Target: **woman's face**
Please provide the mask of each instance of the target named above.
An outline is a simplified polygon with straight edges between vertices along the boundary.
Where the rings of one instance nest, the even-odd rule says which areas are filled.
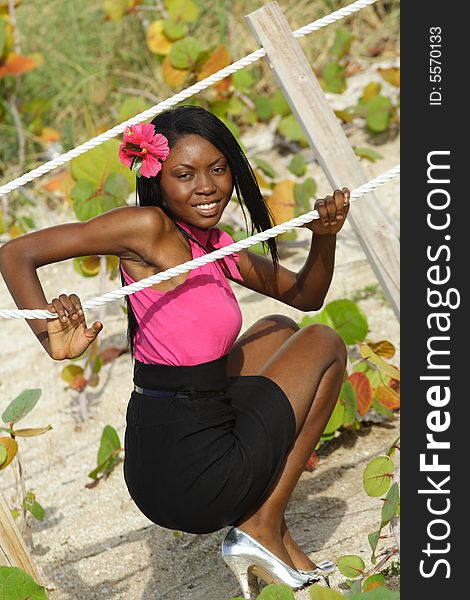
[[[233,187],[232,176],[226,158],[217,148],[204,138],[193,134],[182,137],[171,150],[167,158],[162,165],[160,184],[163,198],[175,217],[202,229],[209,228],[217,224],[232,195]]]

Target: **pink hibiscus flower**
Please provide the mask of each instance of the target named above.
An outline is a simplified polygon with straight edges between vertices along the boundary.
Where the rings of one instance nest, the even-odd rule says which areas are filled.
[[[157,175],[162,167],[161,163],[168,157],[169,151],[168,141],[166,137],[159,133],[155,133],[155,128],[153,124],[141,124],[128,126],[124,133],[123,141],[120,146],[119,151],[119,157],[122,163],[136,171],[137,176],[152,177]]]

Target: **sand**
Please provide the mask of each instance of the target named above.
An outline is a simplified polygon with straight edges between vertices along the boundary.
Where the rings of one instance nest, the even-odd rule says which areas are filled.
[[[52,361],[42,349],[25,322],[17,320],[1,320],[0,387],[1,409],[26,388],[41,388],[42,395],[36,408],[22,422],[23,427],[53,425],[53,430],[40,437],[20,440],[21,457],[25,468],[27,489],[32,489],[47,512],[44,521],[32,523],[30,551],[48,589],[51,600],[81,599],[164,600],[227,600],[240,594],[237,582],[220,557],[220,544],[224,531],[207,535],[175,534],[150,522],[134,505],[124,484],[121,464],[93,490],[85,488],[88,472],[94,467],[103,426],[111,424],[123,439],[126,405],[131,391],[132,367],[129,354],[124,354],[101,370],[99,386],[88,391],[89,420],[81,422],[76,400],[78,393],[66,388],[59,375],[65,363]],[[313,560],[335,559],[345,554],[360,554],[369,565],[370,552],[366,536],[379,525],[381,501],[365,495],[362,486],[362,473],[369,460],[383,453],[399,434],[399,418],[392,422],[365,426],[357,432],[347,432],[321,450],[318,467],[312,472],[303,472],[287,511],[287,520],[294,537]],[[358,303],[368,316],[370,340],[390,339],[399,348],[399,324],[386,301],[350,227],[346,225],[338,238],[335,274],[326,302],[340,298],[366,296]],[[48,299],[63,293],[77,293],[84,300],[99,295],[97,278],[82,278],[72,269],[71,260],[39,269],[39,274]],[[301,320],[304,313],[232,283],[243,312],[243,331],[262,316],[279,313]],[[107,305],[100,345],[125,346],[126,322],[119,301]],[[378,149],[384,158],[375,163],[363,162],[363,167],[371,178],[399,163],[399,137],[382,143]],[[299,229],[298,241],[281,250],[281,264],[298,271],[305,260],[310,232]],[[376,196],[398,232],[399,178],[377,190]],[[38,210],[37,219],[39,227],[75,220],[70,210],[65,207],[52,211]],[[12,470],[8,469],[1,473],[0,486],[9,501],[13,501],[15,494]],[[315,163],[310,168],[318,183],[319,197],[331,191]],[[0,307],[15,308],[2,279],[0,282]],[[281,175],[287,161],[273,152],[264,158],[277,162]],[[368,144],[361,132],[350,132],[352,143]],[[333,585],[341,590],[345,577],[335,575]],[[107,282],[107,291],[120,287],[119,280]],[[95,309],[87,315],[88,323],[99,316]],[[305,590],[296,594],[296,598],[309,598]],[[382,549],[393,545],[391,538],[382,544]]]

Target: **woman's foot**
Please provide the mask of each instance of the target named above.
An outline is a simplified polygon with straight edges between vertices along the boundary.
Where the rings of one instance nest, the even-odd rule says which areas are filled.
[[[300,569],[306,571],[313,571],[317,566],[314,562],[310,560],[306,554],[302,550],[292,538],[286,524],[284,521],[283,528],[282,539],[284,547],[285,547],[290,557],[292,562],[296,569]]]
[[[238,525],[238,528],[256,540],[260,544],[289,566],[292,568],[297,568],[293,561],[289,552],[284,544],[282,537],[280,533],[273,532],[271,528],[267,530],[242,525]]]

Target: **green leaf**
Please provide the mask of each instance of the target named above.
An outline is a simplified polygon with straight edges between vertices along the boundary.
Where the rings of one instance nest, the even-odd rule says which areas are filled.
[[[31,512],[36,519],[41,521],[44,519],[46,512],[44,508],[36,501],[35,501],[32,506],[31,508]]]
[[[375,554],[380,536],[381,530],[378,530],[378,531],[370,533],[368,536],[368,540],[372,551],[371,560],[372,564],[376,565],[376,559]]]
[[[127,178],[123,175],[119,173],[110,173],[106,179],[103,188],[104,192],[115,198],[115,200],[124,204],[128,197],[130,193],[130,187]]]
[[[106,15],[113,21],[119,21],[123,18],[130,6],[129,0],[103,0],[103,9]]]
[[[196,21],[199,15],[199,9],[197,5],[191,0],[165,0],[164,4],[169,13],[171,18],[175,21],[192,22]]]
[[[78,365],[68,365],[64,367],[60,373],[60,378],[64,380],[67,383],[71,384],[76,377],[82,376],[84,372],[82,367]]]
[[[254,101],[255,107],[255,111],[258,117],[263,120],[267,120],[272,117],[273,111],[273,107],[272,103],[270,99],[264,96],[256,96]]]
[[[228,225],[224,225],[220,226],[232,237],[234,242],[238,242],[246,238],[246,231],[243,231],[240,229],[236,231]],[[256,254],[264,255],[268,253],[265,250],[262,242],[259,242],[253,246],[250,246],[250,252],[256,252]]]
[[[342,426],[344,419],[344,414],[345,410],[342,402],[338,401],[336,405],[324,430],[322,435],[328,435],[335,432],[337,430]]]
[[[346,90],[347,84],[346,86],[345,70],[343,66],[336,62],[330,62],[325,65],[322,71],[322,77],[326,91],[333,93],[340,94]]]
[[[388,492],[381,510],[381,514],[382,526],[386,524],[396,515],[399,504],[399,490],[397,482],[393,483]]]
[[[354,365],[353,371],[357,371],[365,373],[369,379],[372,388],[375,388],[376,386],[383,385],[384,381],[384,376],[381,371],[370,365],[364,360]]]
[[[178,69],[191,69],[193,68],[204,49],[201,43],[195,38],[189,36],[174,43],[170,51],[169,58],[172,66]]]
[[[22,569],[15,567],[8,567],[2,566],[0,569],[0,597],[9,600],[47,600],[47,596],[44,587],[40,586],[26,573]]]
[[[233,116],[239,116],[243,114],[246,109],[245,103],[239,98],[235,96],[232,96],[228,103],[227,109],[227,113]]]
[[[392,459],[395,453],[398,448],[397,447],[400,442],[400,437],[399,437],[394,440],[389,449],[387,452],[387,456],[391,457]]]
[[[247,107],[243,116],[246,125],[252,125],[258,122],[259,119],[257,113],[256,115],[256,111]]]
[[[314,178],[308,177],[300,184],[294,184],[294,198],[296,203],[295,212],[295,216],[299,216],[312,210],[312,201],[315,196],[317,188]]]
[[[122,164],[119,159],[119,154],[120,140],[112,139],[98,146],[76,158],[71,161],[71,172],[73,177],[76,181],[84,179],[95,184],[95,189],[99,189],[107,177],[110,172],[124,174],[129,183],[131,192],[135,190],[135,175],[131,172],[129,168]]]
[[[372,162],[376,162],[375,161],[383,158],[383,156],[379,153],[369,148],[365,147],[361,147],[353,146],[353,149],[356,155],[362,158],[364,158]]]
[[[257,600],[295,600],[294,594],[291,588],[284,584],[270,584],[263,588],[262,592],[257,596]]]
[[[237,140],[240,136],[240,129],[236,123],[232,120],[227,118],[224,118],[220,117],[222,121],[228,128]]]
[[[365,567],[365,563],[361,557],[354,555],[344,555],[338,559],[337,564],[338,568],[342,574],[346,577],[351,578],[356,578],[362,575]]]
[[[253,85],[254,81],[253,77],[250,72],[246,68],[232,74],[232,82],[235,88],[240,91],[249,91]]]
[[[262,244],[261,242],[259,243],[254,245],[250,247],[250,251],[251,251],[263,256],[268,255],[268,252]]]
[[[36,519],[42,521],[44,518],[46,513],[45,509],[37,502],[34,492],[28,491],[25,498],[23,500],[23,508],[31,512]]]
[[[218,101],[214,101],[211,105],[211,112],[216,116],[222,119],[226,117],[227,115],[228,106],[229,102],[228,100],[216,100]]]
[[[33,437],[44,434],[52,429],[52,425],[47,425],[49,426],[38,428],[31,428],[17,429],[13,432],[16,437]]]
[[[378,367],[382,371],[390,377],[395,379],[400,380],[400,372],[397,368],[383,360],[378,354],[374,352],[368,344],[365,343],[360,345],[360,351],[361,357],[366,359],[370,361]]]
[[[348,598],[352,598],[355,594],[360,594],[362,589],[361,582],[361,580],[358,580],[354,581],[348,580],[348,584],[352,587],[350,587],[347,595]]]
[[[354,114],[352,109],[346,109],[342,110],[334,110],[334,112],[338,119],[344,123],[350,123],[352,122],[354,118]]]
[[[360,594],[360,600],[400,600],[400,592],[393,591],[383,587],[379,587],[368,592]]]
[[[314,321],[328,325],[333,328],[340,334],[347,345],[350,345],[365,339],[368,331],[368,326],[367,317],[354,301],[343,299],[334,301],[326,305],[319,315],[314,317]]]
[[[374,398],[373,398],[372,402],[372,406],[378,414],[380,414],[388,418],[389,419],[394,419],[394,412],[379,402]]]
[[[307,170],[305,159],[303,154],[295,154],[292,158],[288,166],[289,171],[295,175],[299,177],[304,176]]]
[[[6,23],[3,17],[0,17],[0,56],[2,55],[4,50],[6,38]]]
[[[390,115],[392,104],[390,99],[381,95],[377,95],[368,102],[366,106],[366,123],[367,127],[371,132],[378,133],[385,131],[389,125]]]
[[[365,491],[369,496],[378,497],[386,493],[390,487],[394,469],[394,463],[388,456],[381,456],[372,460],[367,466],[363,474],[363,483]]]
[[[37,96],[22,105],[22,109],[30,114],[32,118],[41,116],[51,111],[53,104],[53,99],[49,97],[41,96]]]
[[[127,97],[122,103],[119,109],[119,116],[121,122],[125,121],[144,111],[148,108],[148,104],[141,98],[135,97]]]
[[[339,593],[333,590],[317,584],[315,584],[308,588],[309,593],[312,600],[344,600],[344,597]]]
[[[294,229],[289,231],[285,232],[277,236],[277,240],[282,241],[293,241],[297,239],[297,233]]]
[[[101,473],[106,475],[112,472],[114,468],[120,461],[119,455],[121,451],[115,450],[112,454],[103,461],[97,465],[98,466],[87,475],[94,480],[98,479],[98,475]]]
[[[11,402],[2,414],[2,419],[4,423],[16,423],[20,420],[32,410],[40,398],[42,391],[36,388],[34,389],[29,389],[24,391]]]
[[[358,104],[361,106],[366,105],[373,98],[379,95],[382,87],[381,83],[377,82],[378,81],[374,81],[369,83],[364,87],[362,95],[358,100]]]
[[[75,271],[84,277],[94,277],[98,275],[100,271],[100,261],[99,257],[95,255],[95,256],[82,257],[78,257],[73,259],[73,267]]]
[[[99,373],[100,369],[101,370],[103,363],[103,361],[101,357],[99,356],[94,360],[92,368],[92,373]]]
[[[82,179],[77,181],[71,192],[71,197],[74,203],[74,208],[77,215],[80,220],[85,220],[89,218],[87,211],[84,212],[83,217],[78,214],[76,206],[81,213],[81,207],[85,205],[98,194],[98,188],[95,183],[85,179]]]
[[[96,188],[95,184],[86,180],[78,180],[71,193],[71,197],[73,201],[73,208],[78,219],[82,221],[86,221],[112,209],[124,205],[123,197],[116,197],[107,193],[103,186],[103,190]],[[111,179],[107,178],[106,183],[108,188],[114,191],[118,191],[119,181],[124,181],[121,179],[116,179],[124,176],[113,173]],[[121,193],[125,190],[123,187]]]
[[[18,445],[16,439],[9,437],[0,437],[0,445],[6,449],[7,455],[1,464],[0,469],[5,469],[12,461],[15,457],[18,451]]]
[[[342,385],[340,393],[340,399],[344,407],[343,423],[341,424],[344,426],[349,426],[353,424],[356,420],[357,414],[357,409],[356,394],[354,389],[350,381],[345,381]]]
[[[32,218],[27,216],[21,216],[19,219],[21,222],[25,227],[30,229],[35,228],[35,224]]]
[[[303,317],[299,323],[299,327],[301,328],[305,327],[310,324],[319,322],[318,320],[318,316],[307,315]]]
[[[341,58],[348,54],[349,54],[351,46],[354,36],[350,30],[342,28],[337,28],[335,35],[335,39],[332,47],[330,53],[338,58]]]
[[[107,459],[101,463],[98,464],[92,471],[88,473],[88,477],[89,477],[95,480],[99,478],[98,477],[99,473],[105,472],[109,472],[108,468],[111,463],[111,459]]]
[[[289,140],[301,142],[306,143],[306,139],[302,129],[300,125],[297,120],[293,114],[289,114],[281,119],[278,126],[278,132],[284,137]]]
[[[299,184],[295,183],[293,190],[295,203],[294,214],[295,217],[302,215],[313,210],[309,199],[311,198],[310,194],[305,193],[304,189],[303,184]]]
[[[6,447],[2,445],[0,445],[0,466],[4,463],[7,457],[8,453]]]
[[[106,425],[102,433],[101,439],[100,446],[97,459],[98,464],[102,462],[108,458],[112,454],[114,450],[118,450],[121,449],[121,444],[117,432],[111,425]]]
[[[277,177],[277,174],[273,167],[266,161],[260,158],[253,158],[252,160],[255,165],[260,168],[263,173],[269,177],[273,179]]]
[[[163,32],[166,37],[171,41],[176,41],[182,39],[188,32],[188,26],[184,23],[178,22],[172,19],[168,19],[163,21]]]
[[[272,104],[274,112],[279,115],[283,117],[287,116],[291,113],[291,109],[282,91],[280,90],[276,90],[272,97]]]
[[[372,575],[365,580],[363,584],[363,588],[365,592],[370,591],[379,587],[383,587],[385,584],[385,580],[384,576],[380,573],[375,573],[377,574]]]

